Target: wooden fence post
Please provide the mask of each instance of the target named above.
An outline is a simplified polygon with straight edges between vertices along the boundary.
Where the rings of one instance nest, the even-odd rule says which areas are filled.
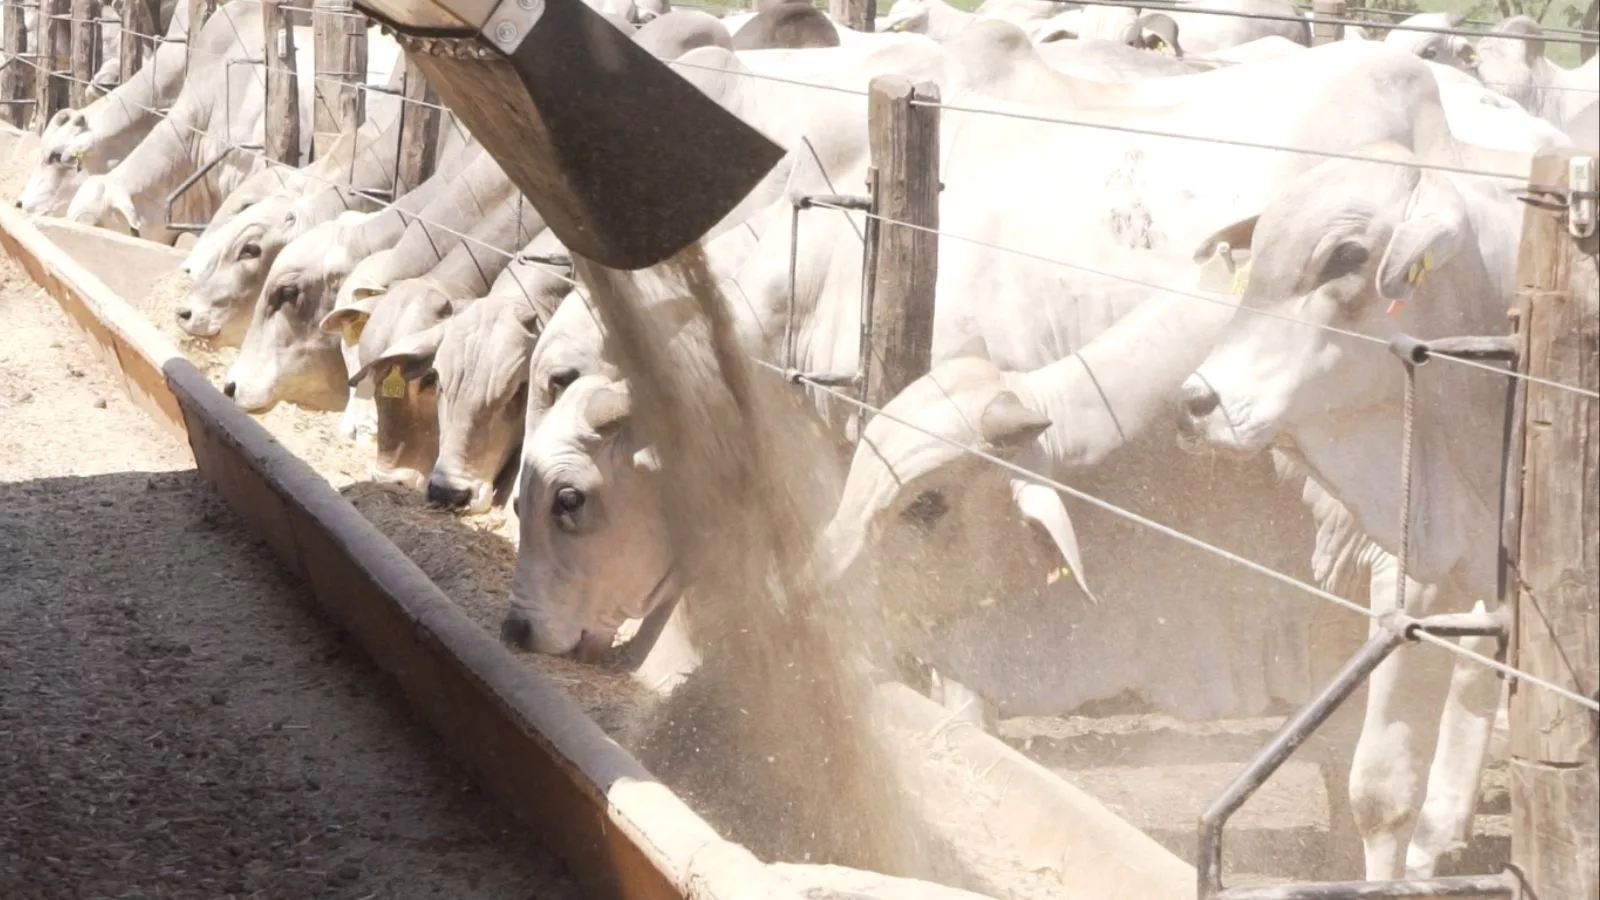
[[[74,108],[81,108],[89,102],[88,93],[92,80],[100,66],[100,0],[71,0],[71,66],[72,77],[69,93],[71,104]]]
[[[194,50],[199,41],[200,32],[211,15],[216,11],[217,5],[216,0],[179,0],[188,4],[189,18],[186,39],[190,51],[185,62],[185,72],[187,73],[194,55]]]
[[[1600,401],[1558,388],[1526,381],[1514,430],[1507,515],[1517,532],[1508,591],[1516,597],[1512,664],[1521,670],[1594,698],[1600,664],[1600,491]],[[1509,701],[1513,868],[1522,873],[1526,900],[1600,896],[1600,790],[1597,785],[1597,715],[1533,684],[1513,682]],[[1566,215],[1530,206],[1525,213],[1519,268],[1520,319],[1524,337],[1523,371],[1534,377],[1593,390],[1600,387],[1600,283],[1596,267],[1596,236],[1579,241],[1568,234]],[[1537,156],[1530,181],[1538,186],[1568,186],[1569,160],[1582,152],[1562,149]]]
[[[33,129],[42,132],[56,112],[66,107],[69,101],[70,27],[71,0],[39,0],[39,5],[34,45],[40,70],[36,79],[36,99]]]
[[[300,117],[293,26],[284,16],[279,0],[263,0],[261,7],[263,25],[265,74],[264,151],[269,159],[292,166],[298,166],[300,158]]]
[[[32,115],[31,107],[35,99],[33,80],[33,66],[24,63],[30,53],[30,37],[25,26],[25,11],[20,0],[4,0],[3,15],[4,40],[3,51],[7,58],[19,58],[0,70],[0,109],[9,123],[19,128],[26,127]]]
[[[873,78],[869,93],[869,126],[872,167],[872,206],[876,221],[877,246],[869,321],[871,349],[864,369],[865,402],[880,408],[930,367],[933,329],[934,293],[938,264],[939,182],[939,88],[930,82],[915,83],[900,74]],[[913,229],[884,219],[919,226]]]
[[[869,32],[874,31],[877,9],[876,0],[829,0],[829,15],[836,22],[855,30]]]
[[[145,0],[123,0],[119,54],[120,84],[128,84],[143,65],[147,40],[145,36],[156,34],[156,19],[150,3]]]
[[[1319,46],[1341,40],[1344,35],[1344,27],[1342,23],[1324,20],[1342,20],[1346,18],[1347,10],[1346,0],[1313,0],[1312,9],[1315,19],[1312,29],[1312,46]]]
[[[395,199],[413,189],[433,173],[436,163],[437,145],[441,120],[438,96],[426,79],[420,67],[407,64],[404,74],[404,97],[396,174]]]
[[[1593,34],[1600,25],[1600,0],[1591,0],[1580,22],[1579,28],[1586,33],[1583,41],[1579,46],[1579,56],[1580,64],[1585,63],[1597,53],[1597,42]]]
[[[316,0],[313,8],[314,50],[316,76],[314,109],[313,158],[320,158],[331,144],[352,125],[357,126],[365,119],[365,84],[368,59],[367,39],[368,21],[356,12],[350,0]],[[346,98],[354,94],[355,123],[347,121],[351,105]]]

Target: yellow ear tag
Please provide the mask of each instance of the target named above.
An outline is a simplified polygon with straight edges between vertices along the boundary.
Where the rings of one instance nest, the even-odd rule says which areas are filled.
[[[341,330],[342,339],[347,345],[354,346],[358,343],[367,319],[363,316],[348,319]]]
[[[1236,296],[1242,296],[1245,292],[1249,282],[1252,260],[1234,270],[1230,288],[1231,293]]]
[[[381,384],[381,395],[387,398],[401,398],[405,396],[406,390],[406,383],[401,374],[400,366],[392,366]]]

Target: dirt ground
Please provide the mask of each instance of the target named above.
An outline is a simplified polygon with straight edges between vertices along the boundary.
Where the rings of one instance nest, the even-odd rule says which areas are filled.
[[[301,602],[300,590],[193,470],[188,450],[128,403],[80,336],[9,260],[0,259],[0,897],[15,900],[66,898],[341,898],[573,898],[579,895],[554,858],[528,841],[470,783],[370,665]]]

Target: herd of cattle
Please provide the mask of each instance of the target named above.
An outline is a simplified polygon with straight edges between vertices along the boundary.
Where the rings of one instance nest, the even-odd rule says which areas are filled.
[[[941,225],[932,369],[863,425],[820,392],[814,409],[840,439],[840,498],[815,547],[831,576],[867,575],[916,627],[903,637],[948,674],[946,698],[981,696],[1013,713],[1061,714],[1127,693],[1183,717],[1245,716],[1304,700],[1311,688],[1311,599],[958,451],[945,441],[979,448],[1270,567],[1387,609],[1396,597],[1402,376],[1383,346],[1389,335],[1499,334],[1513,293],[1522,208],[1514,199],[1536,150],[1600,141],[1596,59],[1573,71],[1549,62],[1535,22],[1512,17],[1474,43],[1448,32],[1456,17],[1420,15],[1378,40],[1351,26],[1343,40],[1311,49],[1309,26],[1288,0],[1207,0],[1140,10],[1032,0],[990,0],[972,14],[935,0],[898,0],[873,34],[840,27],[807,3],[777,2],[726,18],[623,0],[600,11],[700,89],[792,152],[702,243],[753,355],[807,373],[853,372],[859,355],[863,218],[840,211],[806,212],[791,248],[794,197],[857,191],[869,168],[866,85],[891,72],[937,83],[943,96]],[[343,412],[342,437],[375,445],[374,477],[413,486],[438,505],[473,514],[515,500],[521,549],[504,637],[518,646],[555,655],[609,645],[623,620],[647,616],[680,591],[654,493],[666,461],[629,422],[628,390],[556,240],[487,153],[445,113],[434,175],[389,203],[401,130],[393,96],[370,93],[365,123],[302,170],[272,167],[240,145],[262,145],[260,67],[262,19],[255,0],[229,0],[192,44],[163,42],[131,81],[46,123],[40,161],[17,202],[21,208],[174,243],[171,221],[210,222],[182,264],[193,285],[173,315],[188,334],[239,349],[223,391],[253,414],[283,403]],[[1429,874],[1467,838],[1501,686],[1491,671],[1463,662],[1452,677],[1421,651],[1396,656],[1374,676],[1348,785],[1370,879]],[[1420,377],[1407,607],[1414,614],[1494,604],[1502,382],[1491,374],[1435,365]],[[369,79],[399,85],[404,58],[375,27],[369,35]],[[632,283],[667,322],[686,320],[669,281],[645,270]],[[170,4],[165,33],[185,35],[187,4]],[[222,156],[168,211],[167,195]],[[309,60],[300,60],[304,110],[314,89]]]

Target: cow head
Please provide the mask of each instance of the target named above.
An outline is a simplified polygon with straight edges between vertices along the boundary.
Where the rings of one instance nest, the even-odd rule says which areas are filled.
[[[401,280],[382,293],[369,295],[324,317],[320,327],[326,332],[348,337],[351,329],[356,329],[356,364],[347,382],[352,388],[369,379],[373,383],[376,420],[376,452],[372,477],[422,491],[439,452],[439,422],[437,405],[439,378],[429,346],[442,332],[441,325],[453,315],[457,304],[427,278]]]
[[[126,188],[105,174],[87,176],[72,198],[67,211],[68,218],[78,223],[105,228],[120,233],[138,235],[145,224],[145,219]]]
[[[1465,37],[1433,31],[1424,32],[1406,29],[1408,25],[1440,29],[1458,28],[1465,19],[1460,13],[1427,13],[1413,16],[1405,20],[1383,38],[1388,45],[1413,54],[1423,59],[1451,67],[1467,73],[1474,73],[1478,66],[1478,53]]]
[[[353,265],[342,239],[346,231],[370,215],[349,212],[334,221],[318,225],[285,247],[271,266],[261,292],[253,306],[251,319],[238,356],[229,371],[225,392],[247,411],[263,413],[282,401],[313,409],[344,410],[349,398],[348,371],[340,351],[339,338],[320,329],[342,277]]]
[[[239,345],[249,325],[252,300],[259,296],[275,258],[295,233],[298,220],[292,197],[280,195],[255,203],[222,224],[209,227],[199,238],[181,268],[191,279],[190,291],[175,313],[180,327],[190,335],[212,339],[221,346]]]
[[[425,486],[429,502],[471,514],[483,513],[509,494],[520,453],[528,402],[528,361],[540,328],[539,315],[529,301],[519,296],[491,296],[474,302],[459,314],[392,343],[374,363],[374,367],[396,366],[407,381],[431,381],[436,387],[438,454]]]
[[[572,382],[525,438],[518,496],[520,537],[514,585],[502,633],[507,642],[522,649],[556,655],[577,651],[588,659],[607,649],[624,620],[645,616],[676,591],[671,578],[673,558],[655,481],[658,465],[654,452],[639,442],[626,384],[602,375],[585,375]]]
[[[17,206],[31,215],[58,216],[67,213],[69,205],[87,176],[107,172],[108,162],[97,153],[86,115],[81,110],[60,110],[49,120],[40,141],[40,164],[30,175],[17,199]]]
[[[870,576],[882,596],[895,598],[890,618],[925,629],[988,602],[1040,587],[1065,570],[1081,577],[1081,563],[1072,525],[1058,493],[959,449],[972,446],[1036,471],[1045,462],[1039,439],[1053,423],[1008,384],[1008,376],[980,356],[966,355],[942,362],[895,397],[862,431],[835,515],[825,527],[817,548],[817,565],[835,580],[855,570]]]
[[[1180,427],[1189,440],[1245,454],[1264,450],[1285,432],[1296,438],[1306,428],[1347,430],[1372,411],[1394,412],[1404,387],[1399,368],[1382,343],[1400,331],[1421,337],[1465,332],[1464,304],[1454,297],[1482,294],[1494,282],[1480,251],[1465,199],[1447,175],[1415,168],[1408,152],[1390,144],[1366,148],[1364,155],[1386,161],[1333,160],[1317,166],[1292,182],[1258,217],[1237,224],[1207,241],[1201,251],[1208,255],[1218,241],[1253,249],[1241,310],[1210,355],[1186,383]],[[1342,335],[1339,331],[1357,332],[1378,342]]]

